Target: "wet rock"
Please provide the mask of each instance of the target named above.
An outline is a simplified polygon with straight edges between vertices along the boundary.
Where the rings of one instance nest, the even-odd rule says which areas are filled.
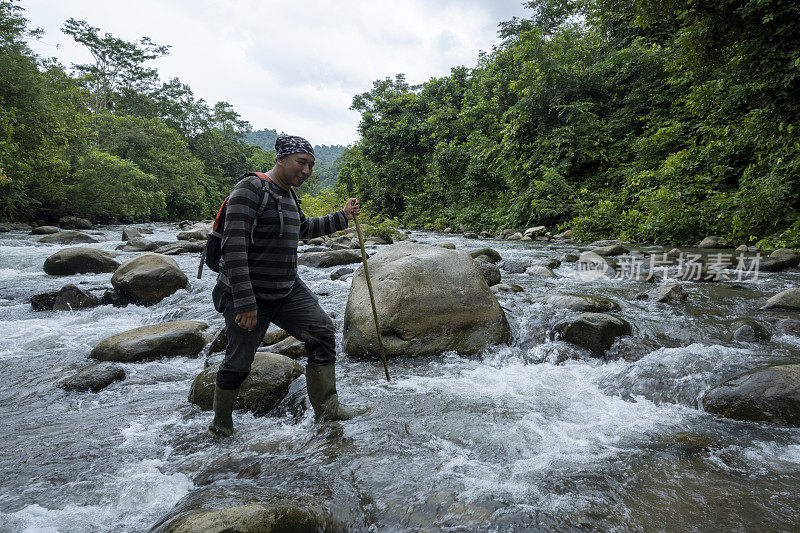
[[[624,276],[624,279],[635,282],[644,283],[656,283],[660,278],[656,276],[649,272],[640,272],[633,275],[628,275]]]
[[[310,533],[334,531],[346,531],[344,527],[334,525],[324,512],[308,506],[278,505],[254,503],[224,509],[185,514],[155,529],[154,533]]]
[[[137,228],[137,231],[142,234],[153,234],[154,232],[152,229],[143,227],[141,228]]]
[[[758,263],[758,270],[764,272],[777,272],[798,266],[798,260],[800,257],[797,258],[789,256],[770,257],[765,259],[761,259]]]
[[[507,341],[510,333],[508,323],[503,312],[472,258],[464,252],[410,243],[401,243],[380,251],[369,259],[369,267],[387,356],[411,357],[440,354],[450,350],[465,354],[476,353],[486,346]],[[343,342],[345,352],[355,356],[378,355],[378,347],[364,270],[359,268],[354,276],[345,312]]]
[[[394,241],[396,242],[400,242],[409,240],[409,236],[405,233],[401,233],[399,234],[394,236]],[[356,245],[357,247],[357,242]]]
[[[756,320],[750,319],[742,319],[736,321],[731,325],[730,332],[730,336],[735,340],[741,342],[753,342],[768,341],[771,337],[771,333],[767,327]]]
[[[373,234],[366,237],[365,245],[389,245],[393,243],[392,239],[387,235],[383,235]]]
[[[522,235],[526,236],[533,236],[544,235],[547,231],[546,226],[537,226],[535,227],[527,228]]]
[[[517,232],[507,237],[507,240],[513,241],[522,240],[523,236],[523,234],[519,232]]]
[[[530,276],[544,278],[555,278],[557,277],[551,268],[541,265],[534,265],[525,269],[525,273]]]
[[[205,247],[205,241],[178,241],[166,244],[159,247],[154,250],[154,253],[165,255],[177,255],[185,253],[199,253],[203,251]]]
[[[352,249],[352,247],[353,246],[336,243],[332,243],[329,247],[333,250],[345,250]]]
[[[466,232],[463,234],[464,238],[471,239],[478,239],[479,237],[479,235],[477,233],[473,232]]]
[[[153,305],[179,290],[187,287],[188,279],[173,258],[158,254],[147,253],[125,262],[114,272],[111,281],[114,288],[132,301],[146,305]]]
[[[241,386],[235,408],[252,412],[257,415],[264,415],[274,408],[286,395],[292,382],[303,374],[303,368],[295,361],[285,356],[273,353],[263,352],[256,352],[250,373]],[[207,368],[196,377],[191,387],[188,400],[204,411],[213,409],[213,399],[216,376],[220,364],[216,364]]]
[[[270,330],[266,332],[262,340],[262,345],[269,346],[277,343],[289,337],[288,333],[282,329],[276,328],[277,329]]]
[[[800,310],[800,288],[791,288],[780,292],[768,299],[761,309],[777,309]]]
[[[332,273],[331,272],[330,279],[333,280],[337,280],[348,274],[351,274],[355,271],[351,268],[347,267],[343,267],[338,269]]]
[[[509,273],[518,274],[524,273],[528,267],[532,266],[533,262],[529,259],[525,260],[515,259],[508,259],[503,262],[502,269]]]
[[[437,244],[438,247],[452,250],[456,249],[456,247],[454,243],[450,242],[442,242]]]
[[[550,306],[582,312],[595,312],[600,313],[620,310],[620,305],[610,299],[594,296],[566,294],[553,294],[543,296],[534,300],[542,302]]]
[[[137,229],[129,227],[124,227],[122,233],[122,241],[129,241],[137,238],[141,239],[142,235]]]
[[[11,231],[11,226],[8,224],[4,223],[0,223],[0,233],[6,233]]]
[[[181,232],[177,235],[177,239],[183,241],[206,241],[210,232],[210,228],[200,228],[187,231]]]
[[[443,233],[450,234],[456,233],[452,227],[448,227],[444,229]]]
[[[90,391],[95,393],[105,388],[115,382],[126,379],[126,374],[122,367],[110,362],[102,362],[100,363],[92,364],[60,382],[59,386],[65,390],[70,391],[83,392]]]
[[[556,239],[561,240],[568,239],[572,239],[572,237],[573,233],[571,229],[569,229],[565,231],[557,234],[553,236],[555,240]]]
[[[362,257],[359,250],[332,250],[323,252],[306,252],[301,254],[298,258],[298,265],[302,265],[317,268],[324,268],[341,265],[357,263],[362,261]]]
[[[72,247],[60,250],[46,259],[43,266],[44,271],[48,274],[62,276],[87,273],[105,273],[114,272],[120,265],[113,253],[103,250],[85,247]]]
[[[718,236],[708,236],[701,241],[698,245],[699,248],[720,248],[721,246]]]
[[[576,317],[561,321],[554,326],[554,331],[565,341],[587,349],[595,357],[602,357],[606,351],[611,347],[617,337],[632,334],[632,327],[628,322],[620,318],[603,313],[584,313]]]
[[[683,253],[679,248],[673,248],[666,252],[667,259],[677,260]]]
[[[325,244],[325,239],[321,237],[314,237],[316,238],[309,239],[306,243],[310,245],[317,245],[317,246]]]
[[[311,247],[307,247],[302,250],[304,253],[307,252],[324,252],[328,251],[328,249],[322,246],[309,246]]]
[[[287,336],[287,337],[278,342],[268,346],[264,351],[280,354],[293,359],[298,359],[306,356],[306,352],[305,343],[291,336]]]
[[[557,268],[561,266],[561,261],[558,261],[560,260],[554,258],[550,258],[545,260],[540,263],[541,265],[551,269],[553,269]]]
[[[82,289],[72,284],[68,284],[61,288],[54,301],[52,309],[55,311],[68,311],[83,308],[95,307],[99,305],[99,301],[97,297]]]
[[[482,238],[491,238],[492,236],[493,235],[489,232],[487,231],[483,231],[478,235]]]
[[[590,251],[602,257],[617,256],[622,255],[628,253],[629,250],[622,246],[618,244],[610,244],[612,245],[598,246]]]
[[[511,284],[500,283],[490,286],[493,293],[506,292],[515,292],[513,293],[522,292],[525,290],[521,286],[516,284]]]
[[[115,307],[124,307],[132,303],[130,299],[117,291],[113,289],[109,289],[104,292],[99,301],[99,305],[111,305]]]
[[[561,261],[564,263],[574,263],[578,261],[580,259],[579,255],[573,254],[566,254],[562,257]]]
[[[727,381],[707,392],[703,399],[705,411],[733,419],[756,422],[765,422],[796,427],[800,426],[800,364],[788,364],[757,369]]]
[[[642,300],[650,300],[665,303],[675,303],[686,300],[688,295],[681,285],[676,282],[672,282],[665,285],[657,287],[649,291],[637,294],[635,299]]]
[[[769,257],[773,259],[783,259],[791,261],[793,267],[800,265],[800,253],[792,249],[784,248],[774,250]]]
[[[474,262],[480,271],[488,286],[492,286],[501,282],[501,273],[499,268],[494,264],[490,262],[476,259]],[[478,256],[482,258],[486,256]]]
[[[78,244],[97,243],[99,241],[91,236],[78,231],[66,230],[68,231],[62,231],[45,236],[38,240],[38,242],[53,244]]]
[[[60,232],[60,228],[53,226],[48,226],[39,226],[30,231],[29,235],[48,235]]]
[[[92,228],[92,223],[88,219],[71,216],[64,216],[59,219],[59,224],[61,228],[68,229],[83,230]]]
[[[490,262],[496,263],[502,260],[502,256],[495,250],[491,248],[485,247],[476,249],[473,250],[469,250],[468,253],[473,259],[479,257],[477,256],[483,255],[489,258]]]
[[[792,318],[785,318],[777,321],[775,325],[775,330],[782,333],[791,335],[796,336],[800,336],[800,320]]]
[[[170,244],[163,241],[158,241],[150,242],[141,237],[137,237],[130,240],[122,247],[122,251],[144,252],[151,251],[155,251],[161,247]],[[169,253],[164,255],[170,255]]]
[[[91,352],[90,357],[102,361],[135,362],[160,358],[181,356],[196,357],[206,344],[206,339],[203,332],[208,328],[207,324],[199,321],[173,321],[154,325],[140,327],[110,336],[100,342]]]
[[[33,311],[47,311],[52,310],[56,299],[60,291],[49,291],[47,292],[37,294],[31,297],[31,307]]]
[[[749,251],[749,247],[746,245],[741,245],[735,248],[736,253],[737,252],[747,252]]]

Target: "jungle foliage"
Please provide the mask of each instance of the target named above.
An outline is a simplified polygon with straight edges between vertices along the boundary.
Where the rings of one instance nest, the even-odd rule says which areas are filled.
[[[800,6],[789,0],[539,0],[526,3],[532,16],[500,24],[501,45],[480,56],[475,68],[455,67],[450,74],[412,87],[402,75],[375,81],[371,90],[353,97],[352,109],[361,112],[360,141],[344,152],[338,188],[358,196],[367,209],[399,219],[408,226],[440,228],[460,226],[476,230],[545,225],[554,230],[572,228],[577,237],[588,239],[608,237],[679,244],[695,242],[713,233],[735,243],[800,244]]]

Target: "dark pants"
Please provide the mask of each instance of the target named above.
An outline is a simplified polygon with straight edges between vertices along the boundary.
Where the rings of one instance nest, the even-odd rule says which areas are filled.
[[[218,387],[229,390],[238,388],[248,375],[256,352],[270,324],[273,323],[297,339],[305,343],[309,366],[321,366],[335,363],[335,327],[331,319],[320,306],[317,299],[303,282],[298,278],[287,296],[279,300],[258,300],[257,326],[250,332],[242,328],[234,321],[236,315],[229,290],[220,284],[215,287],[212,294],[215,307],[224,315],[227,328],[227,339],[226,354],[217,374],[216,383]]]

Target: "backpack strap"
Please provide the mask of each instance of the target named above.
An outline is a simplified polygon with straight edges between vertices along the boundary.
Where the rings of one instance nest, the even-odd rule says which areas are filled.
[[[267,207],[269,197],[275,198],[279,219],[279,238],[282,238],[284,233],[284,220],[281,199],[277,194],[272,191],[269,185],[271,181],[267,173],[255,172],[250,173],[258,177],[262,180],[262,201],[258,208],[256,218],[251,229],[251,243],[254,243],[254,232],[257,221],[260,216]],[[292,196],[296,199],[294,191],[290,189]]]

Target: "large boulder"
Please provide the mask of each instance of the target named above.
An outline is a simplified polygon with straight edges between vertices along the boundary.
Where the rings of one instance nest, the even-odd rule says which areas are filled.
[[[581,315],[557,323],[554,327],[554,331],[565,341],[585,348],[595,357],[602,357],[606,351],[611,347],[617,337],[628,335],[632,334],[632,327],[628,322],[620,318],[603,313],[582,313]]]
[[[256,352],[250,372],[242,384],[234,408],[246,410],[258,415],[264,415],[276,406],[286,395],[292,382],[303,373],[303,368],[299,363],[285,356],[273,353],[263,352]],[[216,377],[219,367],[218,363],[207,368],[196,377],[191,387],[188,400],[203,410],[211,410],[213,406],[213,400]]]
[[[583,312],[598,312],[598,313],[621,310],[619,304],[609,299],[595,296],[566,294],[550,294],[533,300],[542,302],[549,306]]]
[[[124,369],[116,364],[109,362],[101,362],[89,366],[79,371],[75,374],[63,380],[59,384],[60,387],[68,391],[87,392],[85,391],[97,392],[117,381],[124,380],[126,376]]]
[[[92,223],[87,219],[78,217],[70,216],[64,216],[59,219],[59,225],[63,228],[68,229],[72,229],[83,230],[92,228]]]
[[[703,401],[704,408],[708,412],[739,420],[758,422],[767,422],[795,427],[800,426],[800,364],[791,364],[761,368],[729,380],[710,390],[705,394]]]
[[[362,258],[360,250],[333,250],[322,252],[305,252],[299,256],[297,262],[301,265],[318,268],[324,268],[361,262]]]
[[[70,275],[88,273],[103,273],[114,272],[120,265],[113,253],[103,250],[85,247],[72,247],[60,250],[46,259],[43,266],[44,271],[50,275]]]
[[[467,253],[406,242],[394,245],[377,253],[368,260],[382,334],[387,356],[409,357],[440,354],[449,350],[471,355],[489,345],[505,342],[509,339],[509,326],[503,311],[471,257]],[[343,342],[345,352],[355,356],[378,355],[379,351],[364,269],[360,268],[355,272],[345,312]]]
[[[251,503],[223,509],[185,513],[159,526],[153,533],[306,533],[310,533],[347,530],[343,526],[333,524],[326,512],[306,505],[280,505],[256,503]]]
[[[86,234],[79,231],[66,230],[44,236],[38,240],[38,242],[52,244],[79,244],[96,243],[100,241]]]
[[[154,325],[140,327],[110,336],[101,341],[90,353],[90,357],[100,361],[134,362],[159,358],[181,356],[196,357],[206,344],[206,339],[203,332],[208,328],[207,324],[199,321],[173,321]]]
[[[165,255],[177,255],[185,253],[199,253],[203,251],[205,247],[205,242],[201,241],[191,241],[181,240],[162,245],[155,249],[154,253]]]
[[[160,301],[178,290],[186,287],[188,283],[188,278],[181,270],[175,260],[160,254],[150,253],[136,257],[124,263],[114,272],[111,281],[114,288],[132,301],[146,305],[152,305]]]
[[[39,226],[30,231],[29,235],[50,235],[62,231],[57,227],[44,225],[46,226]]]
[[[780,292],[768,299],[761,309],[777,309],[800,310],[800,288],[791,288]]]

